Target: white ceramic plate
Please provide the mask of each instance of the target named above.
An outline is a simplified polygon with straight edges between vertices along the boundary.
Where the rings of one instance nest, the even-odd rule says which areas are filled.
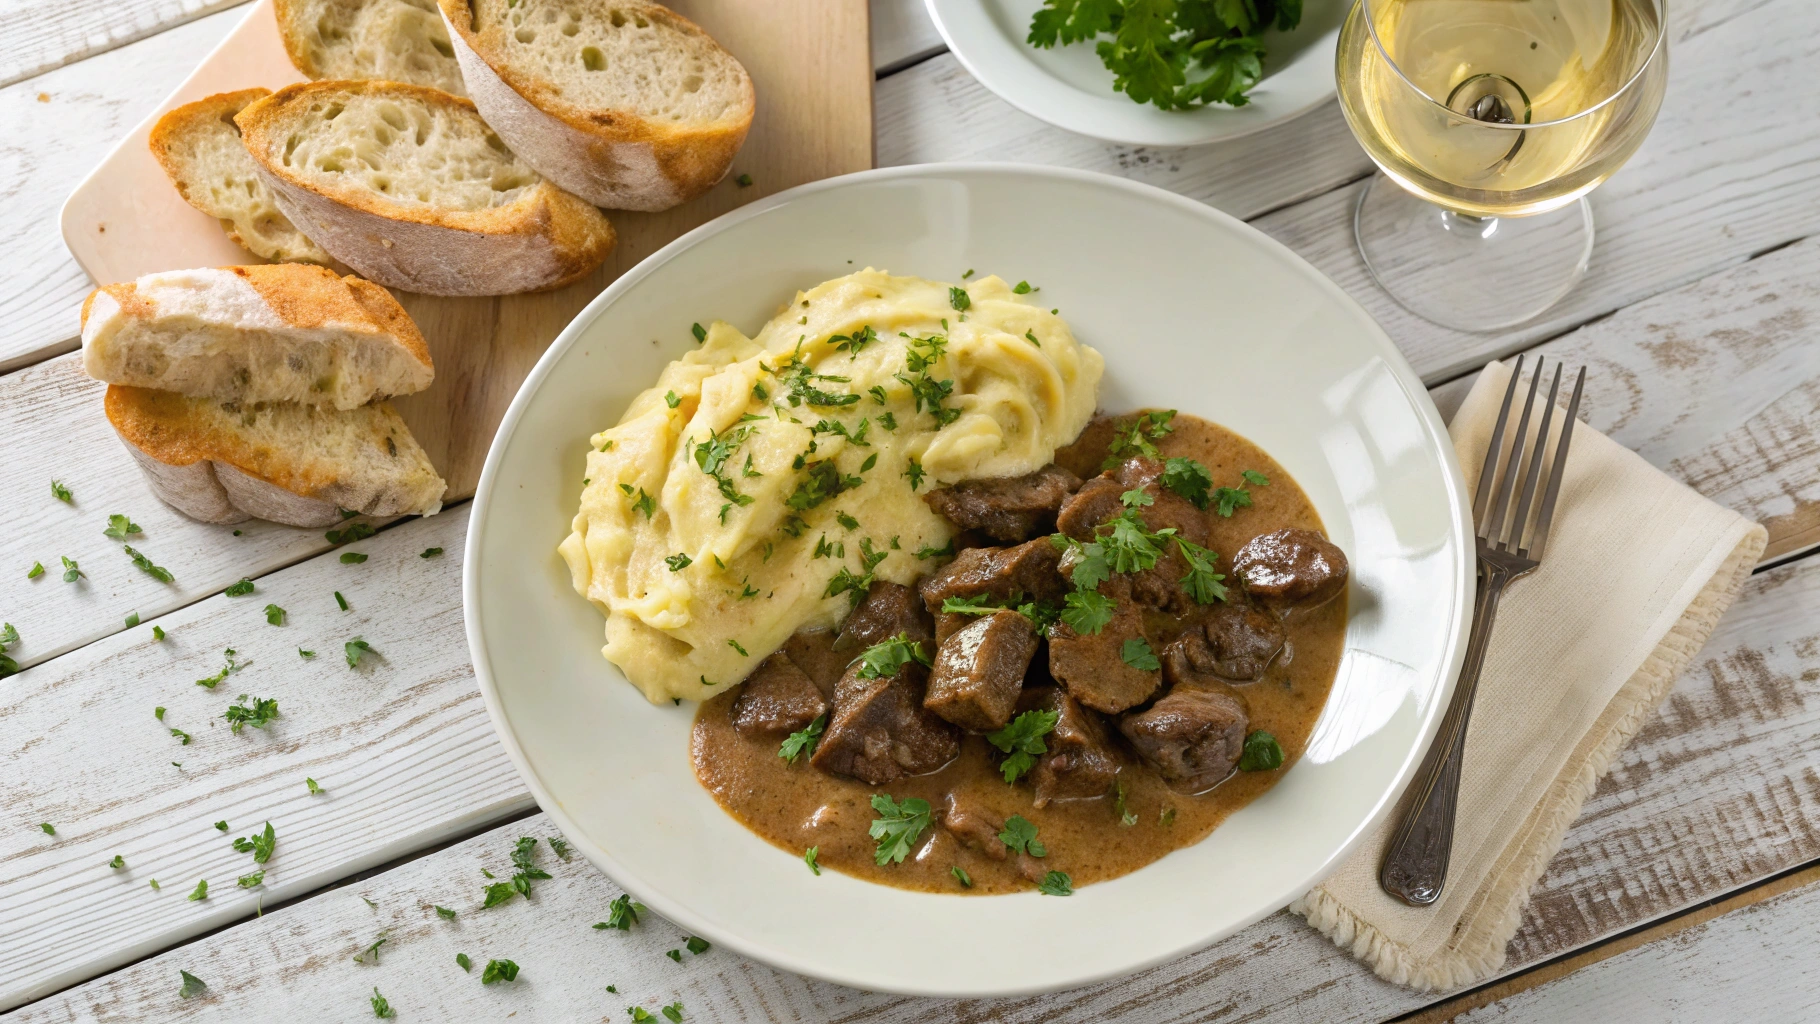
[[[1153,146],[1199,145],[1250,134],[1310,110],[1335,95],[1334,64],[1338,31],[1351,0],[1307,0],[1301,25],[1291,33],[1268,33],[1265,77],[1249,94],[1251,102],[1243,107],[1210,106],[1186,111],[1167,111],[1134,102],[1113,90],[1113,77],[1087,42],[1040,50],[1025,42],[1033,12],[1041,8],[1043,0],[925,0],[930,15],[951,51],[975,78],[1006,102],[1031,115],[1060,128],[1114,143]]]
[[[617,882],[683,929],[785,969],[871,990],[969,996],[1047,991],[1123,974],[1208,944],[1281,907],[1323,876],[1394,799],[1435,725],[1464,643],[1472,573],[1465,496],[1444,429],[1418,378],[1367,314],[1298,256],[1244,224],[1196,202],[1123,179],[1071,171],[998,165],[930,165],[861,173],[797,188],[743,208],[682,237],[613,283],[561,334],[522,386],[492,444],[472,510],[463,590],[468,637],[482,691],[503,742],[535,796],[577,848]],[[1300,481],[1354,566],[1345,657],[1307,754],[1278,784],[1200,843],[1120,879],[1084,887],[1068,899],[1030,893],[988,897],[912,893],[804,867],[798,852],[776,849],[727,816],[693,777],[686,746],[694,706],[652,706],[601,657],[602,616],[575,594],[556,551],[576,507],[589,434],[611,424],[668,361],[695,346],[688,325],[720,317],[752,333],[796,290],[866,266],[953,281],[969,268],[1031,283],[1107,361],[1103,407],[1169,406],[1216,420],[1259,442]]]

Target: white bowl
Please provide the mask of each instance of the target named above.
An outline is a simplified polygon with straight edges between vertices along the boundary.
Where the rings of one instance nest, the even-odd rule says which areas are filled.
[[[1095,53],[1092,41],[1039,50],[1025,42],[1032,14],[1042,6],[1041,0],[925,0],[927,9],[951,52],[981,84],[1014,107],[1057,127],[1110,142],[1146,146],[1191,146],[1240,137],[1292,118],[1323,103],[1335,94],[1334,68],[1338,31],[1352,0],[1307,0],[1300,26],[1289,33],[1270,32],[1266,36],[1265,76],[1249,93],[1250,102],[1243,107],[1209,106],[1172,112],[1135,102],[1113,89],[1114,77]]]
[[[1432,732],[1460,660],[1472,590],[1467,500],[1442,423],[1415,374],[1367,313],[1299,257],[1240,221],[1174,194],[1105,175],[1018,166],[931,165],[860,173],[800,187],[745,207],[683,236],[614,282],[561,333],[514,399],[489,452],[471,515],[463,590],[468,638],[480,686],[501,739],[539,803],[596,866],[677,926],[781,968],[871,990],[961,996],[1032,993],[1118,976],[1206,945],[1281,907],[1323,877],[1394,800]],[[1108,362],[1100,402],[1109,410],[1163,405],[1217,420],[1258,442],[1296,476],[1354,566],[1345,656],[1307,754],[1277,785],[1202,841],[1129,875],[1058,898],[1031,893],[986,897],[913,893],[806,868],[797,852],[773,848],[723,812],[692,775],[687,742],[694,706],[651,706],[601,655],[603,618],[574,592],[556,551],[577,505],[588,435],[612,423],[667,362],[695,345],[688,325],[720,317],[752,333],[799,289],[865,266],[953,281],[969,268],[1031,283]]]

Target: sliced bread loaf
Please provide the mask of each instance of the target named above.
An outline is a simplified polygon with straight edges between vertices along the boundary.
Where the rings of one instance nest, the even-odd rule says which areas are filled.
[[[214,95],[173,109],[160,118],[150,134],[149,147],[186,202],[217,220],[232,239],[256,255],[269,260],[331,264],[333,258],[303,235],[279,210],[245,148],[233,119],[246,105],[271,93],[268,89],[258,88]]]
[[[246,107],[236,118],[248,148],[285,214],[324,249],[367,278],[391,287],[433,295],[497,295],[559,287],[585,276],[602,262],[614,243],[613,229],[598,209],[546,181],[508,149],[468,101],[431,88],[386,81],[327,81],[289,86]]]
[[[425,340],[407,313],[385,289],[356,277],[340,278],[325,268],[301,263],[163,272],[94,290],[82,306],[83,367],[91,377],[110,383],[160,389],[225,402],[250,403],[287,401],[351,409],[379,398],[424,390],[435,375]]]
[[[321,527],[341,520],[340,509],[378,516],[437,512],[446,486],[402,420],[386,403],[345,410],[292,403],[234,404],[121,385],[109,385],[105,398],[106,415],[160,498],[190,518],[213,523],[232,523],[255,517],[294,526]]]
[[[276,21],[291,62],[311,79],[390,80],[435,87],[457,95],[465,95],[462,79],[447,32],[433,0],[275,0]]]
[[[530,165],[556,184],[601,207],[648,211],[663,210],[705,192],[726,174],[753,121],[755,99],[751,79],[740,63],[695,24],[660,5],[639,0],[439,0],[468,90],[488,124]]]

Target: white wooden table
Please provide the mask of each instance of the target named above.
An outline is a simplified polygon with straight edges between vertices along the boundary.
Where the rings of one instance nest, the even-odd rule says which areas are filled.
[[[1371,167],[1331,104],[1261,136],[1200,150],[1137,150],[1074,137],[1024,116],[981,89],[943,48],[916,0],[873,0],[878,163],[1007,159],[1106,170],[1171,189],[1251,220],[1319,265],[1381,320],[1449,412],[1485,358],[1533,348],[1589,363],[1589,421],[1687,484],[1770,527],[1767,558],[1692,669],[1593,796],[1539,885],[1500,981],[1440,999],[1388,985],[1283,912],[1214,947],[1130,979],[1033,999],[949,1002],[872,995],[787,975],[720,950],[668,959],[684,937],[660,919],[624,932],[591,929],[620,891],[582,861],[553,862],[533,898],[479,912],[482,871],[506,872],[516,836],[553,836],[494,739],[465,654],[458,587],[466,507],[396,525],[357,545],[371,560],[344,566],[319,533],[248,524],[241,533],[184,522],[149,495],[101,418],[98,389],[75,366],[77,306],[91,284],[63,251],[54,216],[68,190],[242,15],[219,0],[10,0],[0,17],[0,475],[0,619],[17,625],[20,674],[0,681],[0,1007],[12,1021],[362,1020],[376,987],[405,1020],[623,1020],[680,999],[689,1021],[1375,1021],[1412,1020],[1810,1021],[1820,1019],[1820,560],[1820,299],[1820,119],[1813,117],[1820,8],[1810,0],[1681,0],[1671,5],[1673,77],[1658,126],[1635,160],[1594,196],[1600,234],[1591,275],[1546,321],[1488,337],[1443,330],[1405,314],[1370,283],[1352,245],[1348,211]],[[219,710],[240,691],[283,697],[283,720],[230,736]],[[140,574],[101,529],[116,511],[144,527],[136,544],[177,574],[170,585]],[[228,842],[271,821],[279,838],[261,887],[235,885],[254,865]],[[251,665],[212,692],[190,683],[219,669],[227,646]],[[481,986],[480,967],[494,957],[521,965],[517,982]],[[348,669],[341,644],[358,635],[384,655]],[[208,983],[201,998],[179,1000],[180,969]],[[64,584],[60,556],[77,559],[87,579]],[[254,596],[221,596],[240,577],[256,581]],[[351,959],[384,934],[380,963]],[[73,506],[50,497],[52,478],[73,490]],[[267,602],[288,609],[284,626],[265,623]]]

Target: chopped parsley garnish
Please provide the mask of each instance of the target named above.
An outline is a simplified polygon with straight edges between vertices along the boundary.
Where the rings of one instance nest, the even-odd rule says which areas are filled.
[[[1178,549],[1190,566],[1189,571],[1181,580],[1191,597],[1199,604],[1210,604],[1217,600],[1226,601],[1227,592],[1222,582],[1225,576],[1214,570],[1214,563],[1217,557],[1213,552],[1178,536],[1175,540]]]
[[[1283,750],[1275,737],[1269,732],[1257,729],[1246,736],[1238,766],[1240,771],[1268,771],[1280,768],[1285,759]]]
[[[81,578],[85,578],[86,574],[80,570],[78,562],[65,556],[60,557],[65,570],[62,577],[63,581],[67,583],[73,583]]]
[[[1192,502],[1200,509],[1207,509],[1210,498],[1209,492],[1213,485],[1213,479],[1210,469],[1192,458],[1169,458],[1160,479],[1162,486]]]
[[[469,957],[464,953],[457,953],[455,959],[458,966],[462,968],[465,972],[471,972],[472,963]]]
[[[698,343],[704,343],[707,335],[707,330],[698,322],[691,324],[691,333]]]
[[[642,1024],[642,1022],[650,1021],[655,1019],[650,1013],[641,1006],[629,1006],[626,1010],[634,1024]]]
[[[366,522],[350,523],[345,530],[330,530],[325,533],[325,538],[332,544],[338,544],[357,541],[374,536],[376,531],[372,525]]]
[[[1041,343],[1034,334],[1033,330],[1027,330],[1024,338],[1032,345],[1040,349]]]
[[[306,777],[305,781],[307,789],[311,795],[317,795],[325,791],[312,777]]]
[[[836,521],[845,529],[850,531],[859,529],[860,525],[857,519],[844,511],[836,511]]]
[[[1128,810],[1126,789],[1123,778],[1119,778],[1115,780],[1114,793],[1114,811],[1119,817],[1121,827],[1131,827],[1137,823],[1137,816]]]
[[[109,867],[116,870],[122,869],[126,866],[123,856],[119,855],[115,855],[108,863]]]
[[[678,572],[692,564],[693,561],[687,553],[680,553],[662,559],[669,568],[671,572]]]
[[[803,860],[816,876],[821,875],[821,870],[817,862],[817,858],[819,850],[818,846],[807,847],[803,856]]]
[[[139,534],[143,532],[140,527],[132,522],[127,515],[113,514],[108,517],[109,526],[104,530],[104,535],[117,540],[124,540],[129,534]]]
[[[1045,857],[1047,853],[1046,847],[1037,838],[1038,830],[1036,826],[1021,816],[1013,815],[1006,819],[1004,826],[998,835],[1000,842],[1010,849],[1037,858]]]
[[[39,827],[46,835],[55,835],[55,828],[53,824],[46,822],[40,824]]]
[[[826,714],[817,717],[804,729],[791,733],[780,745],[779,756],[793,764],[801,754],[813,755],[826,724]]]
[[[238,887],[243,888],[251,888],[261,885],[265,871],[262,869],[246,875],[239,876],[237,880]]]
[[[632,505],[635,510],[643,512],[648,521],[654,517],[656,503],[654,497],[646,493],[640,486],[637,490],[637,496]]]
[[[1046,0],[1031,16],[1026,42],[1038,48],[1096,40],[1095,51],[1113,78],[1113,89],[1139,104],[1151,104],[1163,110],[1183,110],[1212,104],[1247,105],[1249,91],[1264,77],[1265,31],[1272,27],[1285,32],[1300,24],[1303,0],[1219,0],[1209,3],[1180,4],[1138,0]]]
[[[458,912],[453,909],[436,905],[432,907],[436,913],[445,920],[455,920]]]
[[[806,511],[814,508],[849,489],[859,486],[863,481],[859,476],[842,476],[832,459],[805,464],[806,474],[784,503],[788,508],[798,511]]]
[[[571,852],[568,843],[563,839],[558,837],[556,838],[551,838],[547,840],[553,851],[562,861],[568,861]]]
[[[343,564],[361,564],[368,560],[368,554],[357,552],[343,552],[339,557],[339,561]]]
[[[357,668],[363,657],[368,654],[379,656],[379,652],[363,639],[358,636],[344,643],[344,654],[348,667]]]
[[[206,899],[208,895],[208,881],[204,879],[198,882],[195,888],[188,897],[188,901],[201,901]]]
[[[396,1014],[387,1001],[375,986],[370,1001],[375,1018],[395,1018]]]
[[[341,611],[349,611],[349,604],[343,595],[337,590],[333,595]]]
[[[1213,492],[1212,498],[1215,506],[1214,511],[1221,516],[1229,518],[1238,507],[1250,507],[1252,501],[1249,491],[1244,488],[1220,487]]]
[[[1109,455],[1101,467],[1109,469],[1133,454],[1153,458],[1158,455],[1158,450],[1152,442],[1169,434],[1175,429],[1169,424],[1177,414],[1175,410],[1161,410],[1141,414],[1118,428],[1109,446]]]
[[[430,547],[420,553],[420,558],[427,559],[444,553],[444,549],[440,547]]]
[[[138,613],[135,611],[128,614],[123,621],[126,628],[131,628],[140,624],[140,618]]]
[[[818,408],[837,408],[857,403],[861,396],[856,394],[829,391],[817,386],[817,382],[840,384],[851,383],[850,378],[817,373],[806,363],[802,361],[799,354],[793,354],[788,361],[780,365],[773,374],[784,388],[784,399],[792,407],[808,406]]]
[[[123,545],[123,551],[129,555],[135,566],[148,575],[162,582],[169,583],[175,578],[169,570],[156,565],[146,556],[129,545]]]
[[[226,588],[223,592],[224,596],[235,597],[251,594],[255,591],[255,584],[248,578],[244,578]]]
[[[907,466],[902,475],[909,480],[912,491],[917,491],[926,475],[924,470],[916,459],[912,458],[907,460]],[[952,540],[948,546],[952,549]]]
[[[893,678],[905,664],[914,662],[930,668],[932,662],[929,656],[924,652],[922,642],[909,639],[906,634],[902,633],[895,637],[867,648],[858,659],[861,663],[858,675],[866,679]]]
[[[247,663],[236,661],[236,651],[232,648],[227,648],[224,652],[225,663],[222,669],[211,676],[196,680],[196,684],[211,689],[230,675],[239,672]]]
[[[1058,871],[1049,871],[1038,887],[1038,891],[1045,895],[1058,896],[1069,896],[1073,894],[1072,880],[1068,874]]]
[[[189,999],[202,993],[207,987],[206,983],[197,977],[186,971],[180,970],[182,984],[178,994],[181,999]]]
[[[664,399],[667,406],[671,409],[675,409],[679,407],[680,403],[680,399],[673,390],[665,392]]]
[[[829,598],[845,593],[849,596],[850,607],[856,609],[863,600],[874,579],[876,567],[890,555],[888,551],[874,549],[870,538],[862,538],[859,546],[862,568],[861,573],[855,573],[843,566],[830,581],[822,597]]]
[[[250,698],[245,694],[241,694],[236,704],[229,706],[223,716],[230,724],[231,732],[238,733],[244,725],[262,729],[271,721],[280,717],[278,703],[275,699],[261,698]],[[249,700],[253,702],[250,706],[241,703]]]
[[[161,641],[165,639],[166,634],[160,625],[154,625],[152,629],[153,637],[155,641]]]
[[[35,561],[33,567],[27,572],[27,579],[35,579],[43,575],[45,570],[41,562]]]
[[[215,823],[214,826],[217,831],[224,832],[229,831],[229,825],[226,820],[222,820]]]
[[[742,173],[736,177],[735,181],[737,186],[741,188],[751,187],[754,183],[753,179],[749,173]]]
[[[738,652],[743,657],[750,657],[749,652],[735,639],[729,638],[728,645]]]
[[[275,830],[268,820],[262,832],[256,833],[250,836],[238,838],[233,841],[233,848],[238,852],[251,853],[256,864],[265,864],[270,857],[275,847]]]
[[[1171,806],[1162,809],[1159,814],[1159,824],[1165,827],[1172,826],[1176,818],[1177,813],[1175,808]]]
[[[710,434],[709,439],[692,447],[692,455],[702,472],[715,480],[719,491],[729,502],[743,507],[755,501],[752,496],[739,493],[725,469],[731,458],[745,441],[751,437],[756,428],[742,425],[736,429]],[[748,454],[743,475],[750,477],[763,475],[752,469],[752,457]]]
[[[974,273],[974,269],[970,268],[965,272],[961,275],[963,280],[969,279]]]
[[[877,793],[872,796],[871,805],[879,816],[869,826],[869,836],[878,842],[874,861],[881,866],[890,863],[902,863],[909,854],[918,838],[930,825],[931,805],[925,800],[913,797],[897,802],[889,794]]]
[[[887,431],[894,432],[899,428],[893,412],[888,411],[878,416],[878,421],[881,427]]]
[[[646,911],[645,906],[632,900],[629,894],[623,894],[610,902],[608,919],[593,926],[597,930],[615,929],[628,932],[632,925],[638,923],[640,915]]]
[[[51,492],[54,498],[67,504],[73,504],[73,495],[70,489],[60,481],[53,479],[51,482]]]
[[[689,952],[694,955],[700,955],[711,949],[711,942],[697,936],[687,936],[685,945]]]
[[[1254,486],[1267,486],[1270,480],[1263,474],[1255,470],[1247,469],[1241,472],[1241,477],[1247,482]]]
[[[379,948],[388,941],[386,933],[382,932],[375,941],[352,958],[356,963],[379,963]]]
[[[490,959],[484,968],[481,980],[483,984],[492,984],[499,981],[511,982],[515,980],[519,973],[519,966],[511,960]]]
[[[955,542],[952,537],[948,543],[941,548],[936,548],[925,544],[914,553],[914,557],[920,560],[924,560],[933,558],[952,557],[956,554]]]
[[[17,673],[19,669],[16,661],[6,653],[9,646],[17,646],[20,642],[20,637],[15,627],[10,623],[0,624],[0,679]]]
[[[683,1018],[683,1003],[678,1000],[670,1004],[664,1005],[660,1009],[665,1018],[675,1024],[680,1024]]]
[[[963,312],[969,309],[971,305],[970,297],[964,288],[951,286],[949,290],[949,303],[954,310]]]
[[[317,656],[315,651],[309,650],[300,647],[297,649],[301,659],[307,660],[312,659]]]
[[[1103,595],[1094,590],[1076,590],[1066,595],[1064,609],[1060,615],[1060,620],[1076,633],[1082,635],[1096,635],[1110,622],[1114,615],[1116,605],[1112,598]]]
[[[1140,636],[1125,640],[1120,651],[1121,660],[1128,665],[1141,671],[1159,671],[1160,662],[1146,640]]]
[[[1048,752],[1043,736],[1052,732],[1059,718],[1058,712],[1053,710],[1032,710],[1021,713],[1002,729],[986,735],[987,742],[1008,755],[999,767],[1006,783],[1013,783],[1035,765],[1037,756]]]
[[[264,610],[265,617],[268,623],[272,625],[283,625],[286,613],[284,609],[274,604],[268,604]]]
[[[1026,280],[1020,280],[1020,282],[1012,288],[1013,293],[1021,295],[1030,293],[1034,291],[1040,291],[1040,288],[1033,287]]]
[[[857,356],[866,347],[877,340],[877,334],[870,325],[866,325],[849,335],[834,335],[829,337],[828,341],[834,344],[835,350],[848,352],[852,356]]]

